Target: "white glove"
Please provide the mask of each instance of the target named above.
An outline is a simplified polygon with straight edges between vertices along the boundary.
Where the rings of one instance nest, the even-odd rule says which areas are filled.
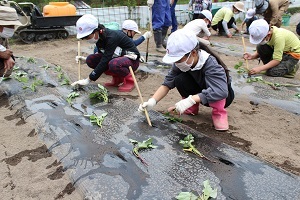
[[[143,109],[147,109],[148,110],[153,108],[156,104],[157,103],[155,99],[154,98],[150,98],[147,102],[143,102],[145,103],[139,105],[138,111],[140,112],[144,112],[145,110]]]
[[[147,0],[147,3],[149,7],[152,7],[154,3],[154,0]]]
[[[143,63],[145,62],[145,58],[142,56],[140,56],[139,60],[142,64]]]
[[[0,52],[5,52],[6,50],[6,48],[2,45],[0,45]]]
[[[137,59],[137,55],[133,54],[128,54],[123,56],[126,57],[132,60],[136,60]]]
[[[189,108],[195,104],[197,103],[192,99],[192,95],[188,96],[190,97],[184,99],[180,101],[175,104],[176,111],[181,114],[184,113],[185,110]]]
[[[145,39],[145,40],[150,38],[151,36],[152,38],[152,32],[150,31],[148,31],[144,33],[143,36]]]
[[[82,85],[83,86],[87,85],[91,82],[89,78],[85,78],[87,79],[83,79],[75,82],[71,84],[71,86]]]
[[[79,63],[79,59],[81,61],[86,61],[86,57],[82,56],[77,56],[75,57],[76,63]]]

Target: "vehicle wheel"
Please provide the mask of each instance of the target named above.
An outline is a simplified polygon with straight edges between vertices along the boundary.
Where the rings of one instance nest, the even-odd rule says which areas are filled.
[[[43,34],[39,35],[36,35],[35,38],[36,43],[37,42],[41,41],[45,39],[45,35]]]
[[[29,44],[33,42],[35,38],[35,33],[31,33],[21,32],[20,35],[20,39],[21,37],[22,41]]]
[[[59,31],[58,34],[58,38],[61,39],[66,39],[69,35],[70,34],[66,31]]]
[[[47,40],[51,40],[55,39],[56,36],[55,33],[50,33],[46,34],[46,36]]]

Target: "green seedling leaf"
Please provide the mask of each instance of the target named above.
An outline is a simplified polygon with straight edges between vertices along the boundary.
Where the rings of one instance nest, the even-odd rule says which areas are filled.
[[[179,200],[197,200],[199,199],[196,195],[191,192],[181,192],[177,197],[176,195],[176,199]]]
[[[204,188],[202,191],[202,195],[201,196],[203,200],[207,200],[211,197],[212,198],[216,198],[217,196],[217,189],[212,189],[212,187],[210,185],[209,180],[206,180],[203,182]]]
[[[30,63],[36,63],[35,59],[31,57],[29,58],[28,58],[27,62]]]
[[[140,156],[139,151],[139,150],[144,149],[150,149],[157,148],[157,146],[153,145],[152,140],[152,138],[150,138],[146,140],[141,142],[135,141],[137,140],[129,139],[129,140],[134,146],[133,150],[132,151],[135,156],[145,165],[147,166],[148,165],[142,157]]]
[[[61,80],[63,78],[64,74],[63,72],[59,72],[61,73],[57,73],[59,74],[57,75],[59,80]]]
[[[300,93],[296,93],[298,94],[294,95],[300,99]]]
[[[182,119],[180,118],[178,118],[170,114],[170,112],[165,113],[164,115],[169,122],[182,122]]]
[[[14,78],[20,82],[27,83],[29,79],[28,80],[27,73],[25,72],[17,72],[14,74]]]
[[[13,68],[13,71],[16,71],[20,69],[20,67],[15,65]]]
[[[62,85],[70,85],[70,80],[66,78],[64,78],[61,84]]]
[[[90,122],[93,124],[97,124],[98,126],[102,128],[102,124],[104,120],[108,113],[104,113],[99,116],[98,116],[94,113],[91,115],[83,115],[90,118]]]
[[[43,81],[41,80],[37,80],[35,76],[34,78],[34,82],[29,86],[23,86],[23,89],[29,88],[30,89],[34,92],[36,91],[36,87],[39,86],[43,85]]]
[[[70,104],[72,104],[72,100],[79,96],[79,93],[75,92],[71,92],[67,97],[66,101]]]
[[[50,67],[47,63],[47,65],[40,66],[40,67],[45,69],[46,70],[50,68]]]
[[[108,92],[106,88],[100,84],[98,84],[99,91],[92,93],[90,93],[89,98],[94,99],[98,99],[102,101],[107,103],[109,99],[108,98]]]
[[[10,75],[9,77],[3,77],[2,81],[6,81],[10,79],[11,79]]]
[[[215,162],[213,161],[212,161],[205,156],[195,148],[192,144],[194,141],[194,136],[193,138],[192,134],[188,134],[184,139],[179,141],[179,143],[182,147],[183,145],[183,150],[187,152],[190,152],[195,154],[201,158],[208,160],[212,162]]]
[[[57,72],[61,72],[62,71],[62,67],[60,66],[56,66],[54,70]]]

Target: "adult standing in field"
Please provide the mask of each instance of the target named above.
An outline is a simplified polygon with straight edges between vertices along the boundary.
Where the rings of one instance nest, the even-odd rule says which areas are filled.
[[[13,8],[8,7],[4,6],[0,6],[0,74],[1,78],[4,74],[5,77],[11,76],[12,70],[15,64],[13,53],[13,51],[11,51],[9,47],[8,40],[10,38],[14,35],[14,32],[15,26],[19,26],[22,25],[18,19],[17,11]]]
[[[242,2],[237,2],[230,8],[224,7],[218,10],[217,12],[214,16],[212,22],[212,29],[213,29],[218,32],[219,35],[227,35],[227,37],[231,38],[232,36],[232,34],[229,29],[232,28],[236,30],[236,32],[237,32],[241,31],[237,28],[235,20],[233,16],[235,15],[233,14],[239,14],[240,12],[244,12],[244,3]]]
[[[255,54],[245,53],[243,58],[250,60],[259,58],[263,61],[263,65],[255,67],[250,70],[250,74],[256,74],[265,71],[268,76],[293,78],[299,68],[299,64],[298,64],[300,57],[300,41],[296,35],[292,32],[288,30],[274,26],[269,27],[269,25],[264,19],[260,19],[254,21],[249,28],[250,42],[257,45]]]
[[[93,69],[88,78],[77,81],[71,84],[72,86],[79,85],[88,85],[91,81],[95,81],[105,72],[109,71],[113,76],[120,77],[123,84],[117,89],[122,92],[127,92],[131,91],[134,87],[134,81],[126,81],[128,80],[132,80],[130,71],[129,70],[129,66],[131,66],[134,72],[139,66],[139,62],[140,54],[136,46],[132,40],[121,31],[117,30],[111,30],[98,23],[97,18],[90,14],[84,14],[76,23],[77,39],[87,40],[90,44],[95,44],[100,51],[94,54],[89,55],[86,60],[88,66]],[[113,56],[118,46],[122,50],[119,57],[113,57]]]
[[[171,12],[172,25],[171,32],[172,33],[177,30],[178,26],[178,25],[175,12],[175,8],[177,4],[177,1],[179,0],[170,0]]]
[[[152,25],[154,38],[156,45],[156,50],[159,52],[165,53],[166,51],[164,47],[163,49],[163,43],[167,34],[168,30],[172,23],[170,5],[170,0],[147,0],[148,5],[152,11]]]
[[[167,52],[163,59],[163,62],[168,63],[173,63],[172,67],[166,76],[163,83],[149,100],[140,105],[138,110],[142,112],[144,108],[151,109],[161,100],[167,95],[170,90],[176,87],[182,98],[182,99],[173,106],[168,109],[169,112],[175,111],[180,114],[198,115],[199,103],[212,108],[212,118],[215,129],[222,131],[229,129],[227,112],[225,108],[230,105],[234,98],[234,93],[230,84],[231,82],[226,65],[222,62],[218,56],[205,45],[199,43],[194,33],[184,29],[180,29],[171,34],[167,43]]]
[[[256,12],[257,14],[261,14],[270,26],[274,26],[281,27],[282,23],[282,17],[283,15],[287,10],[289,6],[289,0],[255,0],[255,4]]]

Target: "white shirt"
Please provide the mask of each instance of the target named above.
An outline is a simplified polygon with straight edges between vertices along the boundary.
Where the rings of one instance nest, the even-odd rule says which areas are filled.
[[[195,33],[195,35],[197,35],[201,32],[204,32],[205,36],[209,37],[211,34],[207,27],[207,26],[206,22],[202,19],[196,19],[194,20],[193,20],[186,24],[183,28],[184,29],[190,30],[191,31]]]

